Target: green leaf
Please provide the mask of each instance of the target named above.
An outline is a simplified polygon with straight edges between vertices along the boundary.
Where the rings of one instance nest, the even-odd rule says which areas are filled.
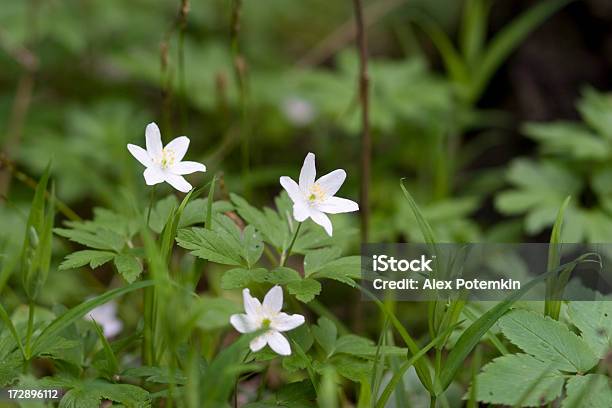
[[[88,264],[93,269],[94,269],[108,262],[114,258],[116,254],[112,252],[95,250],[82,250],[69,254],[59,266],[59,270],[64,270],[78,268]]]
[[[341,248],[332,246],[307,252],[304,258],[304,272],[306,277],[322,269],[325,265],[334,260],[340,257],[341,253]]]
[[[253,227],[248,227],[242,232],[229,217],[216,213],[213,219],[213,230],[197,227],[179,230],[177,240],[179,246],[189,250],[194,255],[212,262],[228,265],[250,267],[255,264],[263,252],[263,245],[260,236]]]
[[[143,267],[141,263],[135,256],[127,254],[118,254],[114,259],[114,263],[118,271],[121,275],[128,283],[132,283],[139,277],[143,270]]]
[[[315,406],[313,404],[316,397],[316,393],[312,384],[309,380],[305,380],[301,381],[293,382],[283,386],[276,395],[276,404],[285,407],[294,407],[298,408]]]
[[[408,350],[404,348],[393,346],[376,346],[372,340],[359,336],[351,334],[341,336],[336,342],[334,354],[339,354],[343,353],[370,359],[376,355],[377,350],[382,353],[388,356],[406,356]]]
[[[228,290],[235,289],[239,289],[247,287],[253,279],[252,278],[252,273],[256,273],[265,274],[266,270],[263,268],[259,268],[255,270],[250,270],[243,268],[236,268],[226,271],[223,275],[221,281],[221,285],[222,289]]]
[[[349,256],[336,259],[318,267],[316,270],[306,273],[306,277],[321,279],[325,278],[337,280],[355,288],[356,284],[355,280],[361,279],[361,256]]]
[[[573,301],[569,303],[568,314],[573,324],[580,330],[582,338],[599,358],[603,358],[606,353],[612,346],[612,302],[608,301]]]
[[[567,395],[561,404],[562,408],[605,408],[612,407],[612,388],[610,385],[610,379],[606,376],[599,374],[590,374],[583,376],[574,376],[567,382],[566,389]]]
[[[582,93],[582,97],[577,106],[578,109],[582,117],[587,124],[599,134],[609,139],[612,139],[612,99],[609,93],[601,93],[594,89],[587,86]]]
[[[246,261],[249,268],[256,264],[261,257],[263,253],[264,247],[263,241],[259,232],[252,225],[248,225],[242,232],[242,242],[243,254],[242,256]]]
[[[329,319],[325,317],[320,317],[318,320],[318,325],[313,325],[311,329],[314,337],[326,353],[329,358],[334,352],[337,335],[337,329],[333,322]]]
[[[308,278],[298,281],[294,281],[288,284],[287,288],[290,293],[296,296],[297,299],[304,303],[308,303],[316,296],[321,292],[321,284],[317,281],[313,279]]]
[[[22,371],[23,365],[23,358],[21,354],[17,352],[14,352],[0,358],[0,386],[5,386],[11,384],[18,378]]]
[[[503,333],[511,342],[519,347],[524,351],[543,361],[554,363],[555,368],[563,371],[576,372],[585,372],[592,368],[597,363],[598,359],[583,340],[568,329],[566,325],[548,317],[543,317],[534,312],[523,310],[514,310],[500,319],[499,324]]]
[[[127,293],[147,287],[152,286],[153,282],[149,281],[140,281],[124,287],[111,290],[99,296],[84,302],[65,312],[54,320],[47,326],[42,331],[33,343],[32,348],[32,355],[37,355],[46,351],[52,344],[56,335],[71,324],[80,319],[93,309],[111,300],[121,296]]]
[[[551,369],[550,365],[526,354],[512,354],[497,358],[485,366],[477,378],[478,387],[476,393],[478,401],[491,404],[510,405],[516,405],[523,397],[522,406],[540,406],[552,401],[561,395],[565,377],[558,370]],[[526,393],[538,379],[537,386],[532,389],[524,399]]]
[[[275,285],[287,285],[293,282],[299,281],[302,279],[298,272],[292,268],[284,267],[278,267],[274,269],[263,274],[259,274],[254,277],[254,281],[261,283],[266,282]]]
[[[76,380],[71,383],[69,388],[71,388],[64,396],[60,402],[59,408],[99,408],[102,399],[118,402],[127,407],[142,408],[147,408],[151,406],[151,399],[149,393],[145,390],[134,385],[126,384],[116,384],[110,383],[97,379],[91,380]]]
[[[276,212],[268,208],[266,208],[262,211],[252,206],[243,198],[235,194],[230,194],[231,200],[234,204],[240,216],[249,224],[254,226],[263,236],[265,240],[276,248],[281,249],[288,240],[288,236],[289,232],[288,227],[281,216]]]
[[[581,124],[570,122],[554,122],[550,123],[529,123],[523,127],[523,132],[528,136],[538,142],[543,153],[556,155],[566,157],[571,157],[580,160],[602,160],[608,158],[611,152],[609,141],[594,133]]]
[[[58,235],[65,237],[72,241],[91,248],[102,250],[107,250],[117,252],[121,251],[125,244],[125,239],[118,233],[108,229],[100,228],[93,232],[77,227],[78,223],[72,223],[78,229],[69,229],[55,228],[54,232]]]

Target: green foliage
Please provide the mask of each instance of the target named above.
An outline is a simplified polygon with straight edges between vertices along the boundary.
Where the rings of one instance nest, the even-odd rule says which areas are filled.
[[[612,391],[608,385],[609,378],[599,374],[585,374],[595,366],[601,357],[599,337],[595,343],[589,343],[586,338],[593,340],[591,336],[594,325],[609,323],[609,316],[605,316],[606,302],[577,302],[575,307],[571,301],[570,308],[575,310],[571,312],[574,324],[583,328],[587,336],[579,337],[569,329],[567,325],[536,313],[518,309],[511,311],[500,319],[499,323],[504,336],[528,354],[509,354],[495,359],[484,367],[482,372],[477,376],[477,399],[482,402],[507,405],[534,406],[551,402],[560,396],[566,380],[566,395],[562,407],[582,406],[605,407],[612,398]],[[580,319],[582,313],[593,312],[586,322]],[[576,374],[568,379],[568,373]],[[583,399],[590,399],[589,403],[585,403]],[[598,394],[591,394],[594,390]]]
[[[608,164],[612,158],[612,139],[606,125],[609,121],[609,111],[612,107],[610,95],[601,93],[589,88],[584,88],[582,99],[577,103],[583,122],[576,122],[528,123],[523,128],[524,133],[537,143],[542,157],[536,160],[523,158],[515,159],[508,170],[507,178],[513,189],[501,192],[497,195],[495,204],[498,210],[504,214],[512,215],[525,214],[524,225],[527,234],[536,234],[554,223],[556,209],[563,198],[569,195],[575,198],[567,208],[565,224],[562,239],[566,242],[607,242],[610,238],[609,230],[612,225],[611,211],[610,169]],[[584,202],[585,194],[589,194],[588,202]]]
[[[568,312],[571,321],[580,331],[581,337],[588,345],[598,358],[603,358],[611,346],[612,342],[612,302],[606,301],[573,301],[569,303]]]

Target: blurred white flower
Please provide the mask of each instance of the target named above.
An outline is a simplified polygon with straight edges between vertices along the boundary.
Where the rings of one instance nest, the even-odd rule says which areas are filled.
[[[106,338],[111,338],[120,333],[123,327],[123,323],[117,316],[117,304],[113,300],[93,309],[86,317],[86,319],[94,321],[102,327],[103,333]]]
[[[308,101],[304,99],[296,97],[292,97],[283,101],[282,106],[282,110],[289,121],[293,124],[299,126],[304,126],[309,124],[315,119],[315,110],[312,104]]]
[[[291,315],[281,312],[283,301],[283,292],[281,286],[273,286],[265,296],[262,304],[258,299],[251,296],[248,288],[243,289],[243,296],[244,306],[246,314],[235,314],[230,317],[230,322],[236,330],[242,333],[251,333],[263,329],[267,329],[264,333],[254,339],[250,343],[250,348],[254,353],[264,348],[267,344],[277,353],[285,356],[291,354],[291,349],[289,341],[280,333],[291,330],[303,324],[305,320],[303,316],[298,314]]]
[[[293,203],[293,215],[296,221],[301,222],[309,218],[324,228],[328,235],[332,236],[332,224],[326,213],[331,214],[343,213],[357,211],[360,207],[354,201],[334,196],[343,183],[346,177],[346,172],[341,169],[334,170],[316,180],[315,157],[314,153],[308,153],[304,161],[299,178],[299,184],[289,177],[285,176],[280,177],[280,183],[287,192]]]
[[[188,137],[182,136],[176,138],[163,147],[159,128],[154,122],[147,125],[145,132],[146,140],[146,150],[137,145],[129,144],[127,146],[128,150],[139,162],[145,166],[144,177],[147,185],[154,185],[159,183],[166,182],[176,189],[182,192],[189,192],[192,188],[191,184],[182,176],[196,172],[205,172],[206,168],[204,164],[191,161],[181,161],[186,154],[190,141]]]

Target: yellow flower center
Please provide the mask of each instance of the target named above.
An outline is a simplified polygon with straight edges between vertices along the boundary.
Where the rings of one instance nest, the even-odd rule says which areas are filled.
[[[262,321],[262,328],[267,329],[269,328],[271,324],[271,320],[267,318],[264,318]]]
[[[323,200],[325,196],[325,191],[317,182],[310,187],[309,192],[308,199],[310,203],[314,203],[319,202]]]
[[[160,164],[163,169],[173,166],[175,162],[176,156],[175,152],[171,149],[164,148],[162,151],[162,155],[160,160]]]

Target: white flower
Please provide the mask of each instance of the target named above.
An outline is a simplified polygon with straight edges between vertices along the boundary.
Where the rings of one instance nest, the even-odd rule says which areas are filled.
[[[117,304],[112,301],[95,308],[86,316],[86,319],[93,320],[102,327],[103,333],[106,338],[110,338],[114,337],[121,332],[123,325],[122,321],[117,318]]]
[[[315,119],[315,110],[312,104],[308,101],[304,99],[296,97],[292,97],[283,101],[282,106],[282,110],[289,121],[293,124],[299,126],[304,126],[309,124]]]
[[[243,289],[243,296],[244,306],[246,314],[235,314],[230,317],[230,322],[236,330],[242,333],[251,333],[263,329],[268,329],[264,333],[254,339],[250,343],[250,349],[255,353],[263,348],[268,344],[276,353],[287,356],[291,354],[290,342],[280,333],[291,330],[303,324],[305,320],[303,316],[298,314],[291,315],[281,312],[283,301],[283,292],[281,286],[273,286],[265,296],[262,305],[258,299],[251,296],[248,288]]]
[[[332,214],[343,213],[356,211],[360,208],[356,202],[334,196],[343,183],[346,177],[346,172],[341,169],[334,170],[316,180],[315,157],[314,153],[308,153],[304,161],[299,178],[299,185],[289,177],[284,176],[280,177],[280,183],[287,192],[293,203],[293,215],[296,221],[301,222],[309,218],[324,228],[328,235],[332,236],[332,224],[329,218],[325,213]]]
[[[176,138],[163,147],[159,128],[154,122],[147,125],[145,132],[146,140],[146,150],[137,145],[129,144],[127,146],[128,150],[139,162],[145,166],[144,177],[147,185],[154,185],[159,183],[166,182],[176,189],[182,192],[189,192],[192,188],[191,184],[182,176],[196,172],[205,172],[206,168],[204,164],[190,161],[181,161],[186,154],[190,141],[188,137],[182,136]]]

